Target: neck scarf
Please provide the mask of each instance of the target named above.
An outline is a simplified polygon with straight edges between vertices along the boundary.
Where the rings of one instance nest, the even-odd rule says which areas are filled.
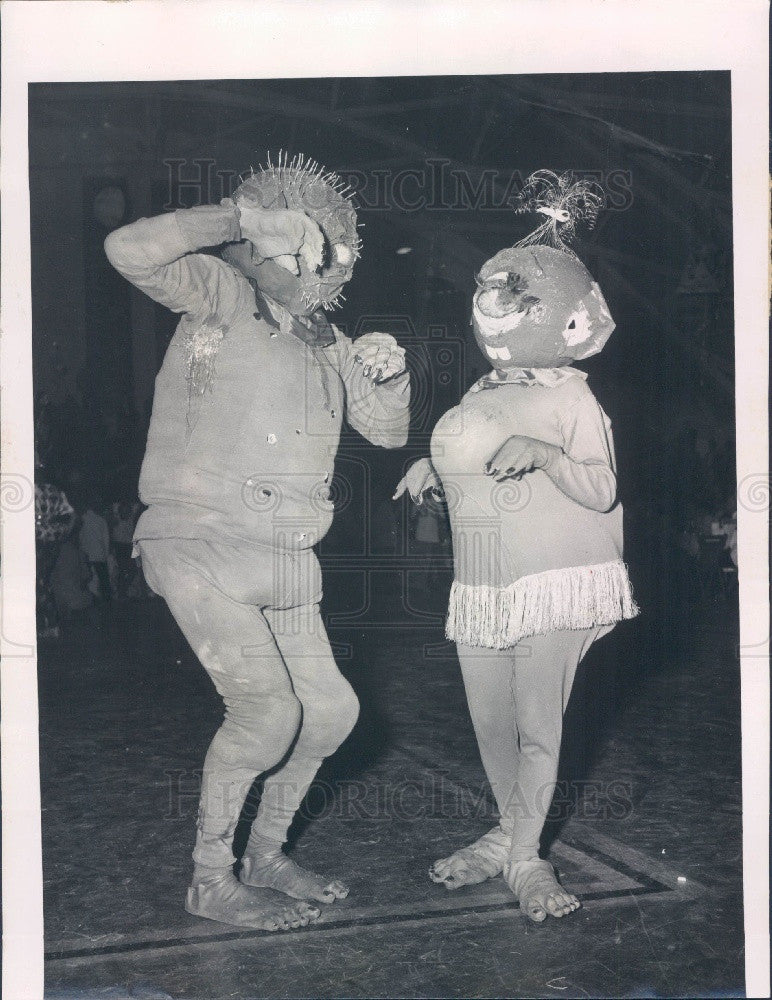
[[[323,348],[331,346],[335,341],[334,331],[322,311],[318,310],[308,317],[295,317],[284,306],[261,293],[256,283],[250,278],[250,283],[254,292],[257,309],[255,316],[262,319],[275,330],[293,335],[312,348]]]
[[[529,386],[539,386],[545,388],[553,388],[562,384],[570,378],[575,376],[586,380],[586,373],[569,366],[558,368],[544,368],[510,369],[504,370],[494,369],[489,373],[478,380],[471,388],[470,392],[476,392],[486,389],[493,389],[506,384],[521,384]]]

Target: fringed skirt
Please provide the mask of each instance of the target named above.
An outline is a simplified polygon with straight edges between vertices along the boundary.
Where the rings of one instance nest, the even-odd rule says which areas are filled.
[[[559,630],[583,629],[614,624],[619,621],[635,617],[638,613],[625,563],[619,560],[596,565],[564,568],[526,576],[505,587],[461,583],[456,581],[452,584],[446,628],[446,637],[463,645],[502,649],[513,646],[522,639]]]

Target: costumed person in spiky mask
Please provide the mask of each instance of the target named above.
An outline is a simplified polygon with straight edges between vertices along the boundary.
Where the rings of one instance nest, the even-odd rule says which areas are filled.
[[[616,499],[615,463],[610,424],[580,372],[568,365],[599,352],[615,327],[601,291],[567,243],[579,218],[593,224],[602,199],[587,183],[541,170],[529,178],[522,193],[522,207],[545,215],[544,224],[515,247],[500,251],[482,267],[473,301],[472,323],[477,344],[494,366],[435,427],[430,458],[417,461],[399,484],[395,499],[407,489],[417,504],[428,489],[445,493],[453,537],[455,568],[446,631],[455,642],[483,763],[500,811],[500,824],[473,844],[435,862],[429,875],[452,890],[502,874],[533,921],[564,916],[578,907],[578,899],[559,885],[551,865],[538,857],[539,842],[556,781],[564,711],[578,666],[591,644],[621,620],[637,614],[622,554],[622,510]]]
[[[279,162],[250,175],[223,203],[140,220],[109,235],[105,247],[110,261],[130,282],[182,316],[158,374],[139,495],[147,507],[133,536],[149,586],[163,597],[225,703],[225,718],[209,749],[204,766],[192,881],[185,904],[190,913],[232,924],[269,930],[302,926],[319,916],[318,904],[347,896],[346,884],[302,869],[282,851],[288,828],[323,759],[334,752],[353,727],[359,710],[356,695],[336,667],[319,613],[321,573],[313,547],[326,534],[332,520],[331,479],[344,410],[350,424],[372,442],[385,447],[402,446],[407,436],[410,392],[403,351],[391,336],[372,332],[353,343],[326,320],[323,310],[338,303],[360,251],[354,206],[338,178],[312,162],[280,155]],[[250,785],[265,773],[261,800],[237,880],[234,871],[233,835]],[[222,246],[221,256],[198,251]]]

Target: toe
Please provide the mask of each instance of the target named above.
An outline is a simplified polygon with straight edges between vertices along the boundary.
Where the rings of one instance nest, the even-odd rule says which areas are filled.
[[[332,892],[337,899],[342,899],[347,897],[349,893],[349,887],[340,881],[336,881],[327,886],[328,890]]]
[[[546,910],[553,916],[558,917],[563,916],[566,911],[564,899],[559,894],[550,894],[546,901]]]
[[[535,922],[543,922],[547,916],[547,912],[541,904],[537,903],[533,903],[526,907],[526,914]]]
[[[562,892],[551,894],[547,903],[547,907],[550,913],[554,916],[561,917],[567,915],[575,910],[579,907],[579,901],[571,894]]]
[[[429,876],[431,880],[437,884],[443,884],[449,889],[454,889],[464,885],[466,880],[465,879],[468,869],[465,865],[456,863],[451,865],[448,859],[444,859],[443,861],[435,863],[429,870]]]

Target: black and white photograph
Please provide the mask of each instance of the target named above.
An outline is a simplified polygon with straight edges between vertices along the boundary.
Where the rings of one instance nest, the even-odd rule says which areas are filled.
[[[4,989],[10,1000],[210,1000],[300,997],[742,997],[768,994],[768,600],[766,4],[742,3],[728,35],[717,4],[666,13],[655,4],[493,4],[488,13],[462,5],[152,3],[4,5],[3,152],[2,532]],[[68,44],[73,44],[59,69],[44,55]]]

